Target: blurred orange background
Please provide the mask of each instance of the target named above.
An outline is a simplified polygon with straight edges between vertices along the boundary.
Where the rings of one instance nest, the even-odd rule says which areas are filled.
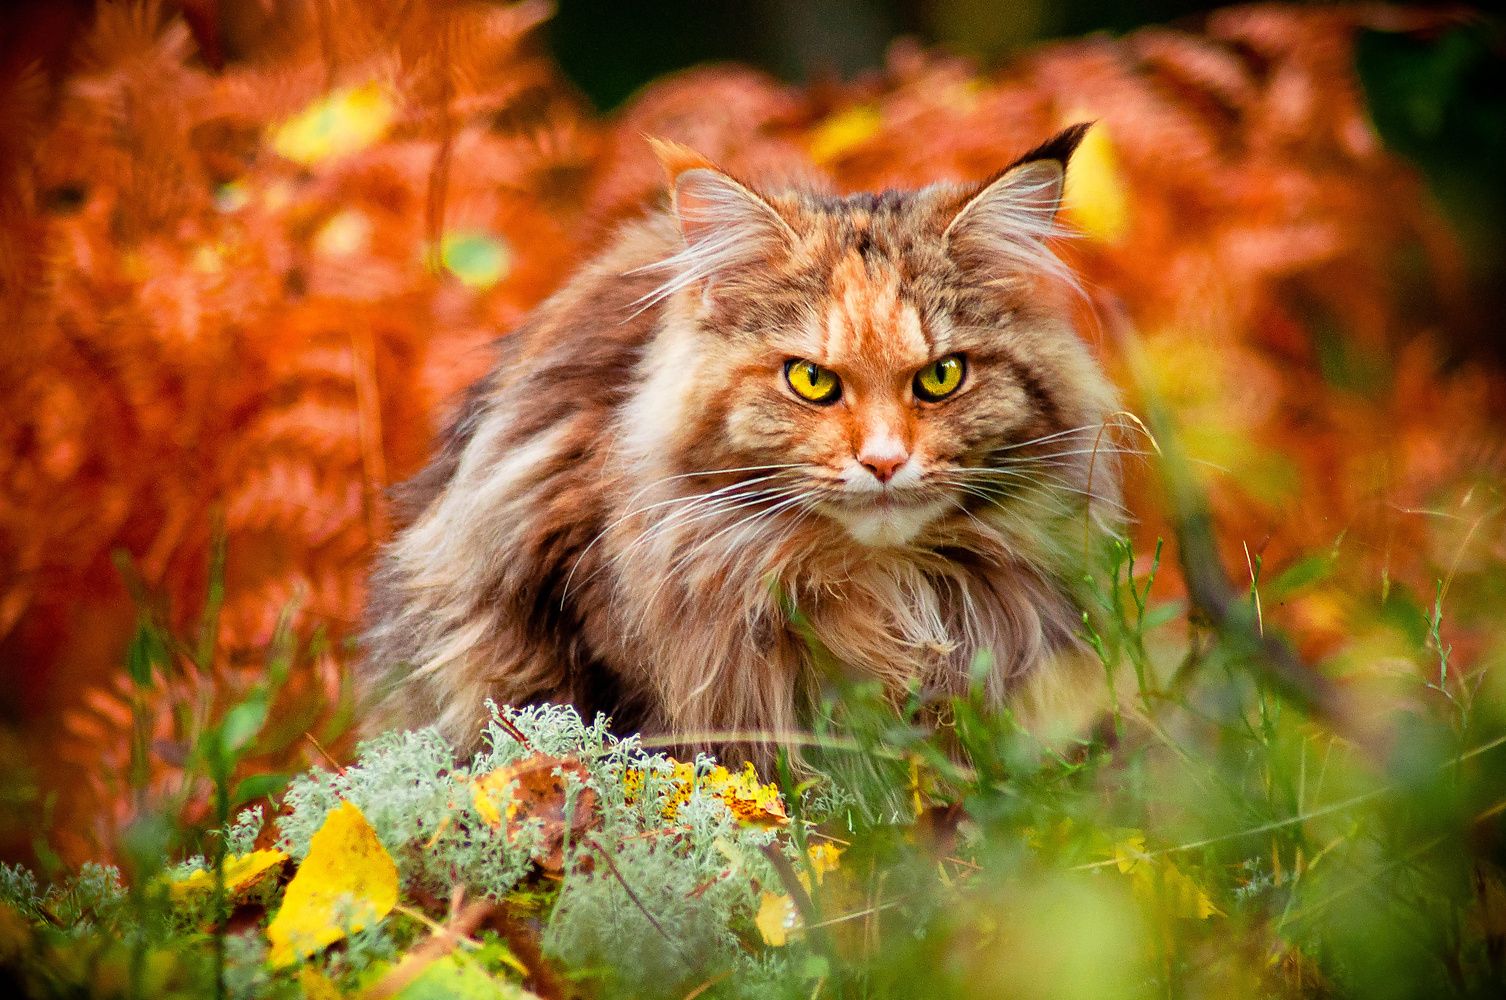
[[[1128,387],[1126,337],[1133,337],[1147,383],[1173,411],[1210,490],[1231,574],[1242,579],[1253,552],[1273,571],[1343,543],[1346,573],[1431,595],[1433,582],[1506,557],[1497,483],[1506,468],[1506,384],[1472,252],[1421,171],[1382,140],[1355,65],[1358,38],[1392,36],[1428,46],[1474,23],[1471,15],[1386,8],[1232,7],[1174,26],[1037,45],[991,68],[906,38],[892,42],[878,68],[796,85],[744,65],[703,66],[660,78],[604,114],[560,71],[546,39],[547,5],[268,0],[258,4],[83,3],[21,7],[0,53],[0,320],[10,335],[0,339],[0,713],[14,822],[0,826],[0,856],[27,855],[39,818],[51,819],[64,856],[88,857],[127,812],[126,735],[136,697],[120,664],[143,607],[186,634],[198,627],[213,581],[224,586],[212,656],[167,678],[149,695],[159,734],[154,782],[180,780],[183,706],[207,706],[257,672],[280,615],[291,606],[303,634],[321,627],[332,640],[301,663],[285,696],[298,720],[337,736],[351,711],[344,668],[360,618],[367,558],[389,529],[385,489],[418,469],[459,392],[489,366],[488,350],[597,246],[610,226],[658,197],[661,174],[642,136],[678,139],[750,180],[796,178],[848,191],[986,176],[1060,127],[1087,118],[1099,122],[1073,166],[1066,214],[1081,235],[1064,250],[1086,278],[1094,308],[1082,327]],[[1351,599],[1321,588],[1268,611],[1317,659],[1375,639]],[[1137,542],[1148,550],[1166,530],[1146,476],[1132,490]],[[1484,600],[1449,623],[1460,649],[1492,611]],[[262,763],[296,766],[316,752],[295,741]],[[217,535],[226,545],[222,580],[210,570]]]

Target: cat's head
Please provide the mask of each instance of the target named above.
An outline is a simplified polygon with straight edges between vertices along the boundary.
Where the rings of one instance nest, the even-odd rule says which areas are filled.
[[[1071,513],[1089,493],[1112,503],[1117,487],[1111,459],[1092,472],[1103,420],[1114,410],[1114,394],[1064,315],[1059,286],[1070,277],[1051,249],[1067,163],[1087,127],[1075,125],[983,183],[839,197],[755,190],[684,148],[661,143],[682,249],[655,268],[666,279],[649,298],[668,309],[662,335],[647,359],[654,422],[664,428],[681,472],[724,470],[747,486],[719,487],[729,497],[748,495],[750,512],[763,504],[826,517],[864,545],[907,545],[953,519],[984,521]]]

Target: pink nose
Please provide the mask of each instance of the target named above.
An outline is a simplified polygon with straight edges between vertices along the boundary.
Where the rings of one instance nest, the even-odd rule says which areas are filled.
[[[888,452],[884,453],[866,453],[859,456],[859,462],[867,469],[882,483],[887,483],[908,459],[908,455],[901,452]]]

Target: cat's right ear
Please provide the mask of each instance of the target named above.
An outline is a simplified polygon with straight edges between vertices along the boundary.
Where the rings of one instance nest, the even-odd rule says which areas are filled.
[[[696,282],[709,281],[756,261],[793,242],[796,235],[786,220],[763,198],[691,149],[676,143],[649,138],[650,144],[667,173],[673,209],[684,238],[685,248],[668,261],[679,272],[674,280],[676,289]]]

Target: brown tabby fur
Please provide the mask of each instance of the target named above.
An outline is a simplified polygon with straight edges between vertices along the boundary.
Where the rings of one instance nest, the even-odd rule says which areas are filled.
[[[500,346],[501,362],[473,391],[437,457],[405,490],[407,526],[384,551],[374,582],[367,672],[385,695],[377,723],[434,724],[461,746],[472,745],[488,698],[513,705],[548,700],[612,714],[618,728],[668,733],[691,745],[715,744],[712,733],[797,731],[820,679],[813,647],[898,695],[911,684],[946,695],[964,687],[977,653],[992,651],[989,695],[1000,703],[1076,644],[1077,613],[1063,582],[1083,557],[1084,525],[1100,525],[1117,505],[1117,466],[1101,430],[1116,408],[1115,395],[1048,288],[1063,269],[1047,247],[1066,163],[1084,128],[1074,127],[984,184],[844,197],[752,191],[684,148],[658,145],[671,179],[671,206],[621,230],[607,248]],[[785,361],[809,358],[842,378],[842,399],[821,407],[799,399],[785,382]],[[918,369],[951,352],[965,355],[968,375],[956,395],[935,404],[917,399],[910,386]],[[767,761],[767,744],[751,741],[730,752]],[[904,460],[887,487],[863,463],[884,469]],[[818,644],[791,625],[793,606]]]

